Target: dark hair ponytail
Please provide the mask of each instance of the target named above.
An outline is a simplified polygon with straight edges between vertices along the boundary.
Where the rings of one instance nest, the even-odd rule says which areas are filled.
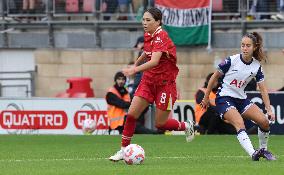
[[[248,37],[249,38],[253,41],[253,43],[255,50],[253,52],[253,57],[259,61],[264,61],[262,60],[266,61],[266,56],[264,52],[263,51],[263,40],[260,34],[256,32],[251,32],[253,33],[249,33],[244,36],[244,37]]]
[[[263,40],[260,34],[256,32],[251,33],[256,37],[255,50],[253,53],[253,57],[257,59],[258,61],[262,61],[262,60],[266,61],[266,56],[263,50]]]

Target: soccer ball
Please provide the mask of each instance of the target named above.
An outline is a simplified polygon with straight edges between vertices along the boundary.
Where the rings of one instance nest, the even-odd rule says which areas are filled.
[[[131,144],[129,145],[124,149],[124,153],[123,158],[125,163],[129,165],[137,164],[141,164],[144,160],[145,158],[145,154],[144,149],[140,146],[136,144]]]
[[[83,121],[82,130],[85,135],[91,135],[96,129],[96,124],[95,120],[90,119],[86,119]]]

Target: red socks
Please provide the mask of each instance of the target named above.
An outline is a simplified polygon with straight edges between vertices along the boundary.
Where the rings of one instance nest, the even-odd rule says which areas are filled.
[[[185,129],[185,122],[179,122],[178,120],[171,118],[170,120],[169,118],[163,126],[157,126],[158,129],[162,130],[177,131],[184,131]]]
[[[126,118],[126,122],[125,122],[123,131],[122,136],[122,141],[121,146],[124,147],[128,146],[130,144],[131,140],[132,137],[135,131],[136,125],[136,119],[134,119],[134,117],[128,114]]]
[[[128,114],[126,118],[126,122],[125,122],[123,131],[122,135],[122,139],[121,146],[124,147],[128,146],[130,143],[133,135],[135,131],[136,125],[136,119],[134,119],[134,117]],[[169,118],[163,126],[158,126],[157,128],[161,130],[166,130],[173,131],[171,130],[178,131],[184,131],[185,129],[185,122],[180,122],[176,120],[171,118],[170,120]]]

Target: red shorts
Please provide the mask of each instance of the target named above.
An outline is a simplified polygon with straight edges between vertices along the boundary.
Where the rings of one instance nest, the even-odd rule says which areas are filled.
[[[158,108],[164,111],[172,109],[177,97],[176,83],[174,81],[170,83],[164,84],[166,85],[161,85],[144,81],[142,80],[137,88],[137,89],[134,95],[137,96],[141,97],[145,99],[150,103],[156,102],[155,103],[157,108]]]

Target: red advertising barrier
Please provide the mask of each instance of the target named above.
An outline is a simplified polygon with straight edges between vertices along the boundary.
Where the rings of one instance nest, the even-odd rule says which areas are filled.
[[[66,113],[63,111],[18,111],[10,110],[12,111],[7,110],[6,112],[5,110],[1,112],[0,117],[0,124],[3,129],[62,129],[66,128],[68,122],[68,118]]]
[[[82,124],[84,120],[88,118],[93,120],[96,121],[96,129],[109,129],[107,114],[107,111],[78,111],[75,113],[74,120],[74,124],[77,129],[82,129]]]
[[[98,135],[105,135],[109,134],[109,128],[107,114],[107,104],[104,98],[59,98],[20,98],[18,99],[2,98],[0,100],[0,134],[58,134],[79,135],[83,135],[82,126],[84,119],[93,119],[96,123],[96,130],[91,134]]]

